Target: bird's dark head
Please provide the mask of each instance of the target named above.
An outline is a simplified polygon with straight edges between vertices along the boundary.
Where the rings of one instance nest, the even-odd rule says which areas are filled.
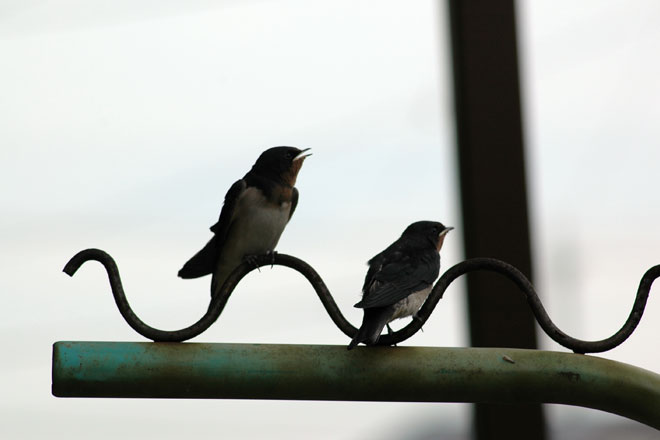
[[[274,147],[264,151],[259,157],[253,166],[252,171],[282,182],[294,187],[298,173],[301,168],[305,158],[313,153],[308,153],[309,148],[303,149],[302,150],[295,147],[283,146]]]
[[[445,227],[442,223],[431,221],[418,221],[408,226],[403,233],[401,237],[407,237],[422,242],[428,243],[430,241],[435,246],[438,251],[441,249],[446,235],[450,230],[455,229],[452,227]]]

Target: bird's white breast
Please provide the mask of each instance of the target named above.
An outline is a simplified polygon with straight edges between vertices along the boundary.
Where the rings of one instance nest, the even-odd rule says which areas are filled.
[[[429,286],[428,288],[415,292],[394,304],[394,313],[391,319],[392,320],[412,315],[418,312],[421,307],[426,300],[432,290],[432,286]]]
[[[265,196],[255,188],[251,187],[245,190],[239,199],[232,220],[232,225],[225,244],[222,257],[229,260],[241,259],[246,255],[262,254],[274,250],[289,219],[291,204],[287,202],[278,205],[267,202]]]

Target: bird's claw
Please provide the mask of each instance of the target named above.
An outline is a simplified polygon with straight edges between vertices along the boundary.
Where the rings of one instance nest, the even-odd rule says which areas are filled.
[[[417,313],[416,312],[413,316],[412,314],[412,319],[418,321],[420,324],[420,329],[423,333],[424,332],[423,327],[422,327],[425,322],[422,318],[419,317]]]
[[[260,273],[260,268],[258,264],[257,263],[258,259],[257,255],[247,255],[244,257],[244,261],[254,266]]]
[[[258,260],[261,255],[247,255],[244,257],[244,261],[254,266],[260,273],[260,267],[258,264]],[[268,250],[264,255],[267,257],[270,257],[271,269],[274,265],[275,261],[275,256],[277,252],[272,250]]]
[[[271,269],[273,268],[275,261],[275,257],[278,251],[270,250],[266,252],[266,256],[270,256],[271,260]]]
[[[387,329],[388,335],[392,335],[394,332],[388,323],[387,325],[386,323],[386,327]],[[391,345],[395,347],[398,345],[395,343],[393,344]]]

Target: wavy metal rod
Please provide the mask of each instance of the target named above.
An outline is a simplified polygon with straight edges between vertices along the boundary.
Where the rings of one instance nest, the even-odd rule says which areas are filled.
[[[406,326],[393,334],[380,336],[379,344],[388,345],[395,344],[408,338],[418,331],[426,321],[449,285],[457,278],[469,272],[479,270],[485,270],[499,273],[515,283],[518,288],[526,295],[528,302],[537,321],[546,334],[556,342],[576,353],[596,353],[611,350],[626,340],[636,328],[641,319],[653,281],[660,276],[660,264],[650,268],[642,277],[631,312],[623,326],[613,335],[608,338],[597,341],[586,341],[571,337],[562,331],[552,322],[545,309],[533,286],[523,273],[513,266],[500,260],[489,258],[474,258],[459,263],[447,270],[440,278],[434,287],[429,297],[417,314],[418,319],[413,320]]]
[[[76,253],[65,266],[63,271],[72,277],[84,262],[92,260],[98,261],[105,267],[115,302],[121,314],[129,325],[137,332],[147,338],[157,342],[181,342],[192,338],[204,332],[216,321],[223,310],[231,294],[240,280],[251,271],[263,266],[275,264],[292,268],[302,274],[314,288],[330,317],[340,330],[351,337],[357,330],[343,316],[325,284],[319,275],[309,264],[295,257],[283,254],[265,255],[255,256],[251,263],[244,262],[235,269],[225,281],[217,296],[213,298],[207,311],[197,322],[183,329],[170,331],[159,330],[144,323],[133,311],[126,298],[117,265],[110,255],[99,249],[87,249]]]
[[[283,254],[257,256],[252,264],[245,262],[236,268],[227,279],[216,297],[212,299],[209,309],[197,322],[184,329],[172,331],[165,331],[153,328],[139,319],[132,310],[125,296],[116,263],[110,255],[99,249],[86,249],[77,254],[65,265],[64,272],[72,276],[84,262],[91,260],[99,261],[106,268],[114,298],[120,312],[129,325],[140,334],[151,340],[158,341],[178,342],[193,338],[203,332],[215,322],[224,308],[229,297],[240,280],[251,271],[259,267],[275,264],[291,268],[302,274],[312,285],[332,320],[343,333],[352,338],[357,330],[341,313],[324,282],[315,270],[307,263],[295,257]],[[525,294],[536,319],[546,334],[561,345],[577,353],[593,353],[607,351],[619,345],[631,335],[641,319],[653,281],[660,276],[660,265],[652,267],[642,277],[631,313],[621,329],[610,337],[599,341],[586,341],[574,338],[561,331],[551,320],[547,314],[530,281],[518,269],[507,263],[493,258],[474,258],[457,264],[446,271],[437,282],[427,300],[418,313],[417,318],[403,328],[391,334],[381,336],[378,345],[391,345],[404,341],[414,334],[423,326],[447,288],[456,278],[469,272],[479,270],[493,271],[505,276],[515,283]]]

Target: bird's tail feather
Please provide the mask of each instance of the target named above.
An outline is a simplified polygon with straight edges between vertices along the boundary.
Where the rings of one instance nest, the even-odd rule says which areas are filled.
[[[350,350],[360,343],[364,343],[367,345],[372,345],[376,344],[385,326],[389,321],[389,311],[385,308],[378,308],[374,309],[365,309],[362,324],[354,337],[348,345],[347,349]]]
[[[214,264],[216,260],[216,251],[217,247],[215,235],[208,243],[187,262],[184,265],[178,272],[178,276],[184,279],[188,279],[197,278],[212,273],[214,269]]]

